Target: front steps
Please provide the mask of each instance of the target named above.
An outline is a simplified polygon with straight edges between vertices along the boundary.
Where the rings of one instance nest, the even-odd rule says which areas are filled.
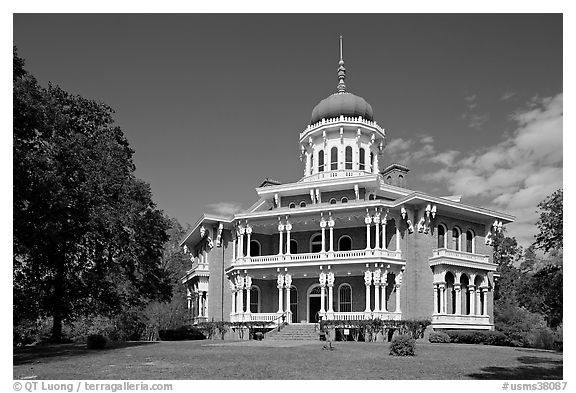
[[[316,325],[311,323],[294,323],[286,325],[282,328],[280,332],[274,330],[266,334],[265,340],[315,340],[315,341],[319,340],[319,333],[316,329]]]

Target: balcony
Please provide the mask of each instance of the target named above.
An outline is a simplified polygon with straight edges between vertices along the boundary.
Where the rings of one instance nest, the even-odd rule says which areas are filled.
[[[322,314],[322,318],[326,320],[339,320],[344,321],[367,320],[373,319],[390,320],[400,320],[402,316],[402,312],[367,312],[362,311],[358,312],[326,312]],[[285,313],[230,313],[230,322],[268,322],[272,325],[276,325],[282,321],[287,322],[292,320],[290,311]]]
[[[323,180],[329,180],[337,178],[348,178],[358,176],[374,175],[375,174],[368,171],[348,169],[341,169],[339,170],[328,170],[316,173],[302,178],[297,182],[307,182]]]
[[[433,250],[433,256],[428,259],[431,267],[442,264],[456,266],[473,268],[491,271],[496,271],[496,264],[489,262],[489,257],[486,255],[472,253],[450,249],[441,248]]]
[[[375,249],[373,250],[362,250],[340,251],[276,255],[249,257],[238,258],[233,262],[233,266],[260,265],[289,264],[304,264],[344,262],[349,263],[388,263],[403,264],[402,255],[401,251],[386,250]]]
[[[490,323],[489,315],[468,315],[446,314],[434,314],[432,317],[432,324],[433,328],[442,329],[440,328],[456,329],[460,328],[475,329],[492,330],[494,325]]]

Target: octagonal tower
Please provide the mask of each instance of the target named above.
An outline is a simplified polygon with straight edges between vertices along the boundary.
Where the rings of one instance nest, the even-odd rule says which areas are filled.
[[[310,181],[343,177],[360,176],[368,174],[379,174],[379,164],[385,144],[385,131],[374,121],[372,108],[365,99],[346,91],[345,79],[346,75],[341,46],[338,74],[337,92],[324,99],[313,109],[310,123],[304,131],[300,133],[301,160],[304,161],[304,177],[299,181]]]

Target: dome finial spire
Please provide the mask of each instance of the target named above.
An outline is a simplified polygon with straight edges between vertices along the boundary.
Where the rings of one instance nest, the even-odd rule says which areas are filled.
[[[346,86],[344,81],[346,76],[346,70],[344,66],[343,56],[342,43],[342,37],[340,34],[340,59],[339,63],[338,74],[339,82],[337,86],[338,93],[342,93],[346,92]]]

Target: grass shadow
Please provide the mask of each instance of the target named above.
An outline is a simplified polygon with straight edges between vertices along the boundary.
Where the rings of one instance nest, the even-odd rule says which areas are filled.
[[[81,356],[104,353],[124,348],[156,344],[158,342],[145,342],[129,341],[131,342],[109,343],[103,350],[93,350],[87,349],[85,343],[63,344],[50,344],[33,346],[17,347],[13,348],[13,365],[19,365],[43,361],[47,361],[64,357]]]
[[[482,373],[477,373],[469,374],[468,376],[475,379],[486,380],[563,380],[563,360],[555,358],[539,356],[521,356],[516,359],[524,365],[513,367],[486,367],[481,369]]]

